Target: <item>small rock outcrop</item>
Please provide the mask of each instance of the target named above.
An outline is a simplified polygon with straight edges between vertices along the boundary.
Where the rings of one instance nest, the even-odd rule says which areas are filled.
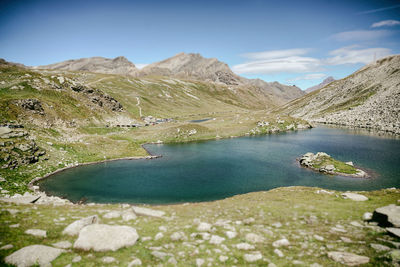
[[[36,265],[45,266],[49,266],[51,262],[57,258],[60,254],[64,252],[64,250],[47,246],[41,245],[33,245],[22,248],[13,253],[5,258],[5,262],[19,267],[27,267]]]
[[[365,264],[369,262],[369,257],[359,255],[347,252],[335,251],[331,251],[333,252],[328,252],[328,257],[335,261],[345,265],[348,266],[357,266],[363,264]]]
[[[392,204],[390,205],[378,208],[374,211],[372,218],[373,221],[378,222],[381,227],[394,227],[399,228],[400,226],[400,206],[399,206]]]
[[[352,162],[345,163],[338,160],[332,158],[331,156],[324,152],[319,152],[315,154],[310,152],[308,152],[302,156],[299,160],[301,166],[309,168],[320,172],[324,174],[338,175],[359,178],[364,178],[368,177],[367,173],[360,169],[355,168]]]
[[[24,99],[17,101],[17,105],[21,106],[24,109],[28,111],[30,111],[37,114],[44,115],[44,110],[41,103],[38,99]]]
[[[113,226],[102,224],[93,224],[83,228],[79,233],[79,237],[75,242],[73,247],[76,249],[81,249],[86,251],[91,250],[103,252],[108,251],[115,251],[123,247],[126,247],[134,245],[139,237],[139,236],[134,228],[127,226]]]

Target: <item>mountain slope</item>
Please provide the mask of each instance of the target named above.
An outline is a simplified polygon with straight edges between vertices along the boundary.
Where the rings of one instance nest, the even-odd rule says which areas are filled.
[[[322,88],[326,85],[336,80],[331,76],[330,76],[328,77],[321,82],[320,84],[310,87],[305,90],[306,93],[310,93],[311,92]]]
[[[317,122],[328,123],[375,129],[400,134],[400,55],[394,55],[376,61],[367,65],[351,75],[341,80],[334,81],[323,88],[308,94],[285,105],[276,111],[286,114]]]
[[[250,90],[260,90],[273,96],[277,105],[280,105],[306,94],[299,88],[294,86],[288,86],[275,82],[269,83],[259,79],[247,79],[236,74],[230,69],[228,65],[213,58],[203,58],[200,54],[186,53],[181,53],[165,60],[148,65],[140,71],[140,76],[166,76],[191,79],[195,79],[203,81],[226,85],[232,87],[246,87]]]
[[[135,65],[124,57],[120,56],[113,59],[111,59],[100,57],[96,57],[84,58],[73,60],[69,60],[53,64],[41,66],[33,67],[35,69],[53,69],[57,70],[78,71],[84,71],[97,73],[114,74],[137,76],[138,70]]]

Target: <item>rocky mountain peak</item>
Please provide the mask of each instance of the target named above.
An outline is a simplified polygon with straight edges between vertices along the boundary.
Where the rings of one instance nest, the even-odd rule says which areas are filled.
[[[305,92],[308,93],[309,93],[316,90],[320,89],[325,86],[334,81],[336,80],[331,76],[330,76],[326,78],[319,84],[306,89]]]

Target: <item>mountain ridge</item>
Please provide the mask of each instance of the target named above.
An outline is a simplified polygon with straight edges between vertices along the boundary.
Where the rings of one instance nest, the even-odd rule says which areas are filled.
[[[322,82],[314,86],[310,87],[305,90],[303,90],[307,93],[309,93],[319,89],[325,86],[334,81],[336,80],[331,76],[330,76],[326,78],[325,78]]]

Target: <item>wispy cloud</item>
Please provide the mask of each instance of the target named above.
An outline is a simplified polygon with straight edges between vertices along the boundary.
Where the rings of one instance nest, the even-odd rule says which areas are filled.
[[[327,75],[323,73],[310,73],[312,74],[307,74],[302,76],[294,77],[296,78],[292,78],[285,80],[288,82],[294,82],[302,80],[318,80],[327,77]]]
[[[391,54],[391,50],[386,48],[361,48],[361,46],[355,45],[340,48],[329,52],[327,58],[318,58],[301,56],[305,54],[303,49],[280,50],[267,51],[254,53],[248,53],[241,56],[247,57],[248,61],[244,63],[232,66],[232,70],[238,74],[265,74],[288,73],[307,73],[324,71],[328,66],[350,64],[367,64],[374,60]],[[313,79],[320,79],[324,73],[311,73],[298,78],[298,80]],[[292,52],[297,50],[297,53]]]
[[[371,27],[374,28],[386,26],[393,26],[400,25],[400,21],[396,20],[386,20],[378,22],[372,24]]]
[[[349,46],[341,48],[334,50],[329,53],[332,57],[328,58],[324,61],[325,64],[330,65],[353,64],[361,63],[364,64],[370,63],[372,61],[391,54],[391,50],[386,48],[377,48],[357,49],[360,47],[354,44],[353,46]]]
[[[393,9],[400,8],[400,3],[399,5],[395,5],[387,7],[376,9],[368,10],[357,13],[359,14],[367,14],[379,12],[388,10]]]
[[[338,41],[358,41],[356,42],[363,41],[375,40],[380,39],[386,37],[392,34],[392,32],[387,30],[360,30],[356,31],[349,31],[337,33],[329,37],[332,39]]]

